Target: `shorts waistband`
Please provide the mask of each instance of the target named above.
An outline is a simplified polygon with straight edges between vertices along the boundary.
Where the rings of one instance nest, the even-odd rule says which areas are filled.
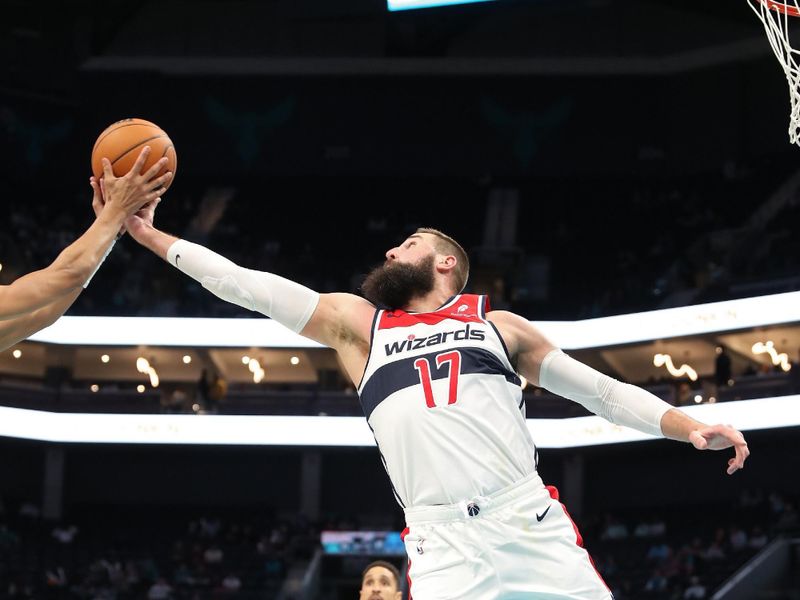
[[[548,494],[538,473],[534,472],[515,482],[487,496],[479,496],[461,501],[454,504],[410,507],[404,510],[407,525],[437,522],[446,522],[469,519],[481,515],[485,515],[502,508],[520,497],[533,494],[538,490],[546,494]]]

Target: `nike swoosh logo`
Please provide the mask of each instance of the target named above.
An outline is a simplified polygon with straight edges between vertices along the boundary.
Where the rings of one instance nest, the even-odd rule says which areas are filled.
[[[178,262],[180,258],[180,254],[176,254],[175,259],[175,266],[178,267]]]
[[[540,515],[538,513],[536,514],[537,522],[541,522],[545,517],[549,511],[552,505],[549,505],[545,511]]]

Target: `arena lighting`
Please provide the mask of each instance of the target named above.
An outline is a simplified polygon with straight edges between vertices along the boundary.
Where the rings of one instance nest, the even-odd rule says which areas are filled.
[[[576,321],[534,321],[535,325],[554,343],[566,350],[609,346],[795,322],[800,322],[800,291],[759,297]],[[146,345],[155,346],[269,348],[318,348],[322,346],[297,334],[269,319],[206,319],[111,317],[62,317],[53,325],[31,336],[31,341],[76,345]]]
[[[261,366],[258,360],[254,358],[250,358],[248,362],[248,369],[252,374],[254,383],[260,383],[263,379],[265,375],[265,371]]]
[[[374,447],[375,440],[365,419],[361,417],[261,416],[245,415],[139,415],[59,413],[0,407],[0,436],[49,442],[213,445]],[[729,423],[743,431],[791,427],[800,427],[800,395],[691,406],[682,409],[691,416],[705,423]],[[541,448],[567,448],[631,442],[657,439],[650,435],[618,426],[596,416],[564,419],[527,419],[527,425],[537,446]]]
[[[485,2],[491,0],[387,0],[388,11],[397,11],[415,9],[436,7],[470,3]]]
[[[776,350],[772,341],[767,341],[766,343],[758,342],[752,346],[752,352],[755,354],[759,354],[768,353],[774,366],[778,366],[778,364],[785,373],[791,370],[791,365],[789,361],[787,353],[778,353]]]
[[[695,381],[699,378],[697,372],[690,366],[686,364],[682,364],[680,368],[675,367],[669,354],[659,354],[655,354],[653,362],[656,367],[666,366],[669,373],[674,377],[688,376],[691,381]]]
[[[147,374],[150,380],[151,386],[155,388],[158,387],[160,382],[159,377],[154,367],[152,367],[147,359],[143,357],[138,357],[136,363],[137,371],[143,374]]]

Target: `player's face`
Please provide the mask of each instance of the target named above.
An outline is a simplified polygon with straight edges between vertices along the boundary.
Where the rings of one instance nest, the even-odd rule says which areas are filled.
[[[360,593],[359,600],[399,600],[401,594],[399,590],[393,574],[389,569],[381,566],[375,566],[368,571],[364,576]]]
[[[434,263],[436,256],[436,251],[429,241],[419,234],[414,234],[399,246],[393,248],[386,253],[386,260],[384,264],[372,270],[364,280],[361,289],[367,299],[376,304],[392,309],[405,308],[413,298],[423,296],[434,289],[435,281]]]

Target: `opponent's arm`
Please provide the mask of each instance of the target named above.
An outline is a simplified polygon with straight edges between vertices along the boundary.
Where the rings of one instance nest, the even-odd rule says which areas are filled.
[[[627,426],[649,434],[691,443],[698,449],[722,449],[734,446],[737,455],[729,461],[728,475],[741,468],[749,453],[746,442],[740,432],[727,425],[708,426],[692,418],[643,389],[611,378],[570,357],[554,346],[528,321],[512,313],[494,310],[489,317],[501,331],[510,353],[517,358],[519,372],[532,382],[554,393],[579,403],[592,412],[616,424]]]
[[[144,174],[140,172],[149,153],[149,146],[142,152],[130,171],[124,177],[115,178],[107,159],[104,163],[104,176],[108,199],[101,213],[85,233],[69,246],[46,268],[22,276],[9,285],[0,286],[0,320],[14,318],[46,306],[66,294],[71,294],[88,280],[103,260],[116,238],[118,232],[127,217],[160,194],[162,185],[172,176],[170,172],[158,178],[154,178],[166,162],[166,158],[159,161]]]
[[[55,323],[79,296],[83,288],[79,286],[70,292],[63,295],[53,302],[39,309],[10,320],[0,321],[0,351],[4,350],[42,329]]]

